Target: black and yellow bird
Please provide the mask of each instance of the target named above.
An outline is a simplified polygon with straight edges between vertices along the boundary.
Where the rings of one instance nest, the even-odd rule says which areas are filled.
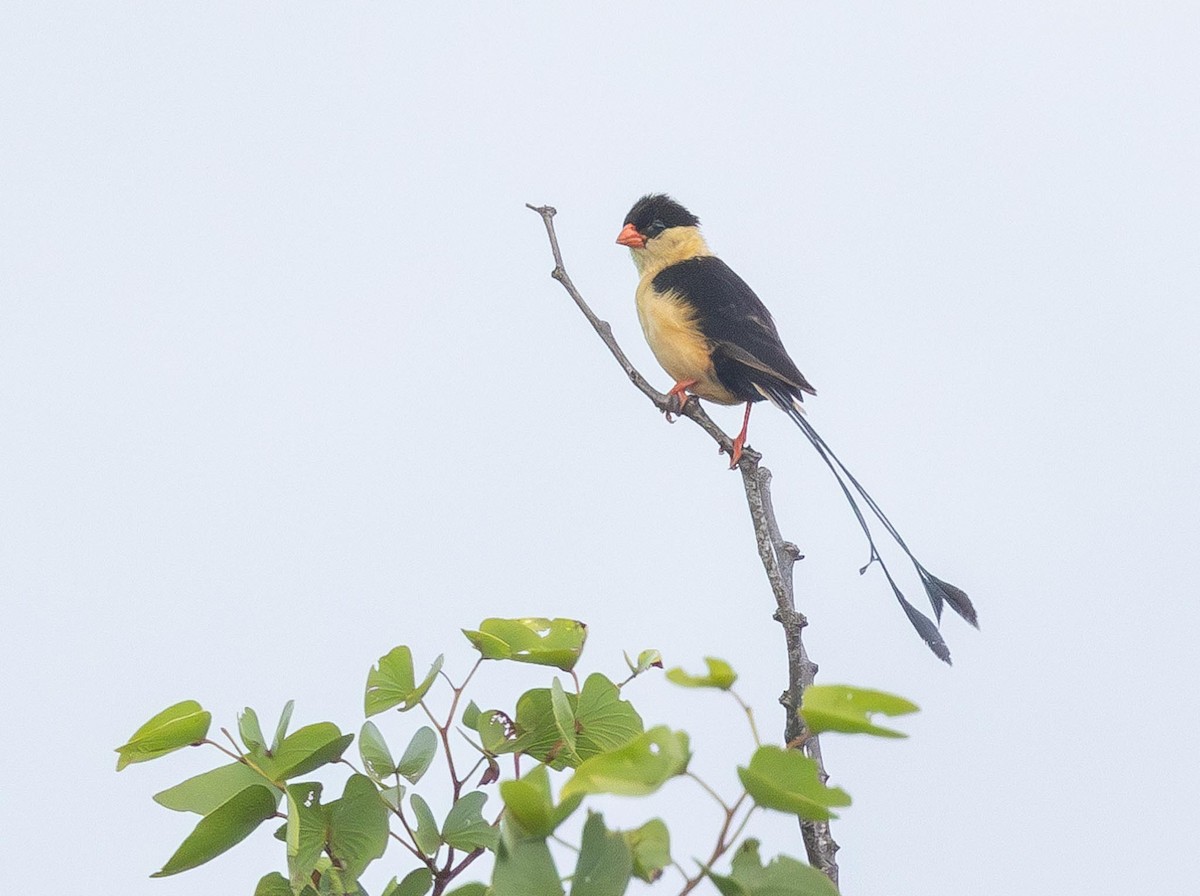
[[[636,292],[637,315],[654,356],[675,382],[668,394],[681,410],[690,394],[723,405],[747,404],[742,428],[733,442],[731,470],[742,456],[752,404],[765,399],[786,413],[798,426],[836,478],[869,542],[870,558],[863,571],[877,561],[912,625],[938,657],[948,663],[951,657],[936,625],[907,601],[879,553],[855,492],[913,563],[939,622],[945,604],[977,628],[976,612],[964,591],[932,575],[915,557],[881,509],[803,416],[802,397],[817,393],[786,352],[769,311],[755,293],[729,266],[713,254],[699,230],[699,219],[667,195],[650,194],[635,202],[616,241],[629,248],[640,276]]]

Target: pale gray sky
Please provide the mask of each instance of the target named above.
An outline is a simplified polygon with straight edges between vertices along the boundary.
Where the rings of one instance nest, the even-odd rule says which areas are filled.
[[[1197,878],[1196,570],[1200,255],[1200,14],[1194,4],[766,4],[618,3],[583,12],[563,4],[491,4],[11,3],[0,16],[0,579],[5,623],[0,675],[6,719],[0,835],[39,892],[246,893],[284,854],[266,831],[197,872],[149,881],[195,821],[153,805],[150,795],[214,761],[194,750],[114,775],[112,749],[154,712],[182,698],[198,698],[226,725],[247,702],[270,720],[292,696],[298,723],[329,719],[357,731],[366,669],[396,643],[462,671],[472,656],[457,630],[491,614],[576,616],[592,625],[585,667],[620,674],[620,651],[652,646],[691,669],[712,653],[734,664],[766,730],[776,732],[784,659],[737,479],[690,424],[668,425],[627,383],[556,283],[540,221],[522,203],[554,203],[570,273],[646,374],[666,386],[637,330],[629,254],[612,243],[630,203],[645,191],[668,190],[702,217],[709,240],[771,307],[792,355],[819,391],[810,418],[877,497],[929,568],[972,593],[983,631],[947,620],[955,668],[942,667],[913,634],[878,574],[858,577],[866,547],[826,470],[782,414],[760,408],[749,441],[766,455],[785,532],[808,554],[796,577],[822,679],[893,689],[923,706],[905,743],[829,739],[828,769],[856,800],[835,826],[847,894],[1178,893]],[[633,693],[645,717],[690,729],[701,767],[727,786],[750,747],[732,706],[648,680]],[[666,794],[681,859],[707,852],[717,821],[682,782]],[[759,818],[766,852],[802,853],[790,821]],[[540,670],[503,671],[510,692],[549,680]],[[639,822],[652,807],[612,801],[610,821]],[[408,866],[394,849],[369,876],[374,885]],[[416,720],[389,716],[383,730],[398,741]]]

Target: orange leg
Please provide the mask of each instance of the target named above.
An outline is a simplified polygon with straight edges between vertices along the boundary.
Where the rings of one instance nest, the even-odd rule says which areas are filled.
[[[689,396],[686,394],[686,390],[696,384],[699,380],[693,379],[677,382],[667,393],[669,405],[673,401],[678,404],[678,410],[674,413],[681,413],[688,400]]]
[[[753,405],[751,402],[747,402],[742,429],[733,442],[733,449],[731,458],[730,469],[734,469],[737,465],[742,455],[746,439],[750,414]]]

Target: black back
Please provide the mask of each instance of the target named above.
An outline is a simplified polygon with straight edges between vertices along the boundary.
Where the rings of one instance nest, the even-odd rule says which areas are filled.
[[[769,311],[745,281],[720,259],[714,256],[699,256],[668,266],[653,278],[653,287],[657,292],[673,291],[686,298],[695,309],[700,329],[711,343],[715,372],[721,383],[742,401],[758,401],[764,397],[755,386],[779,389],[802,400],[802,393],[817,394],[797,368],[784,347]]]

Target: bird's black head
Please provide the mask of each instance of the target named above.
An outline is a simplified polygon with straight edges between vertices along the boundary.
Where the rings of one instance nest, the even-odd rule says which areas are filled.
[[[680,204],[665,194],[648,194],[637,201],[626,216],[624,224],[630,225],[645,239],[654,239],[666,229],[681,226],[695,226],[700,223],[699,219]]]

